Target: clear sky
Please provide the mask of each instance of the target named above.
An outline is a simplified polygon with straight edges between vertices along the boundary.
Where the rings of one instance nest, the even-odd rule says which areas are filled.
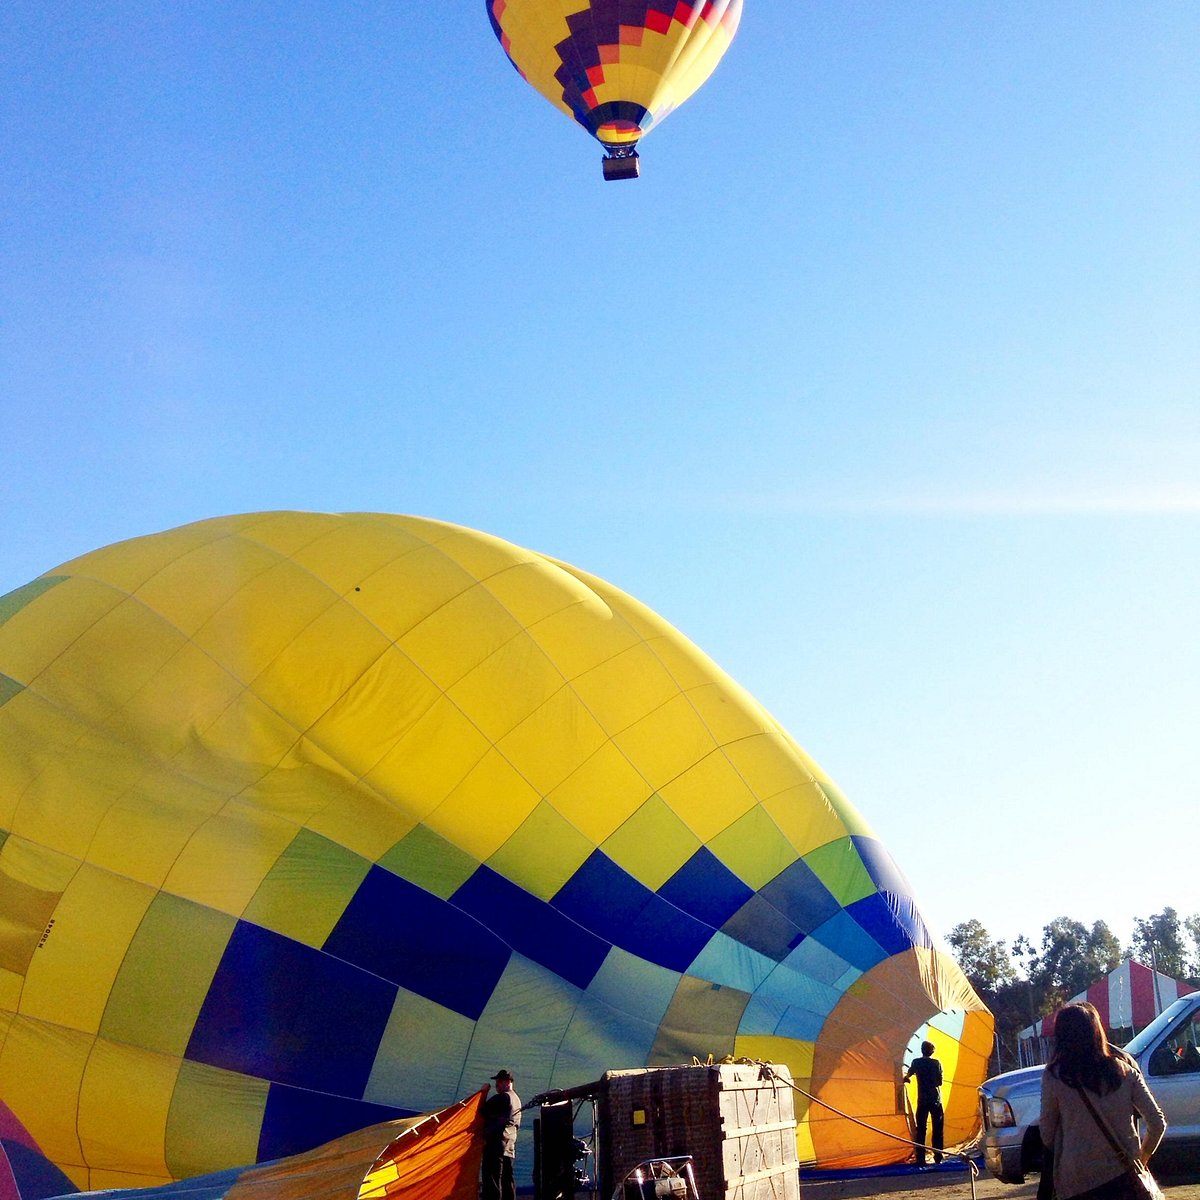
[[[1200,7],[1190,0],[868,3],[749,0],[739,37],[708,85],[644,142],[640,181],[603,183],[598,145],[521,81],[493,39],[483,0],[386,3],[10,3],[0,16],[0,593],[98,545],[213,515],[274,508],[399,511],[461,522],[567,560],[614,582],[663,613],[759,698],[836,780],[896,856],[935,931],[976,916],[996,937],[1035,934],[1053,917],[1104,918],[1124,940],[1134,916],[1200,910],[1200,618]]]

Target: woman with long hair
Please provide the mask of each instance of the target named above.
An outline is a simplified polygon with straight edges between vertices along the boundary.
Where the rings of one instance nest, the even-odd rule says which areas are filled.
[[[1166,1122],[1134,1059],[1109,1043],[1096,1008],[1087,1002],[1069,1004],[1057,1012],[1054,1028],[1055,1048],[1042,1080],[1040,1130],[1043,1143],[1053,1154],[1054,1190],[1059,1200],[1120,1200],[1146,1195],[1138,1189],[1128,1165],[1136,1160],[1145,1166],[1164,1135]],[[1145,1135],[1139,1134],[1138,1117],[1145,1123]]]

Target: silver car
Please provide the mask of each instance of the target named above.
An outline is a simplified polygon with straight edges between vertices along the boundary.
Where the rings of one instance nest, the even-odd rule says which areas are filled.
[[[1164,1112],[1169,1128],[1153,1163],[1156,1171],[1200,1170],[1200,992],[1178,999],[1123,1048],[1137,1060],[1150,1088]],[[1001,1074],[986,1081],[979,1089],[984,1135],[984,1156],[987,1169],[1000,1180],[1022,1183],[1027,1172],[1040,1170],[1042,1150],[1039,1126],[1042,1066],[1035,1066]]]

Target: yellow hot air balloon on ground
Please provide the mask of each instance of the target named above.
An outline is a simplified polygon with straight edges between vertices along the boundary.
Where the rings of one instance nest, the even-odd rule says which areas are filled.
[[[670,624],[612,585],[565,564],[470,529],[409,516],[280,512],[216,518],[93,551],[0,598],[0,1100],[47,1155],[82,1188],[142,1185],[295,1154],[367,1125],[449,1105],[505,1064],[531,1094],[593,1081],[605,1071],[733,1055],[784,1063],[815,1101],[799,1104],[799,1160],[829,1166],[903,1161],[908,1126],[899,1074],[911,1042],[930,1037],[945,1068],[946,1144],[971,1137],[991,1045],[992,1019],[954,962],[935,948],[902,874],[863,818],[769,714]]]
[[[598,139],[605,148],[604,172],[606,180],[638,176],[637,141],[705,83],[728,47],[740,21],[743,0],[485,0],[494,32],[519,73],[542,95]]]

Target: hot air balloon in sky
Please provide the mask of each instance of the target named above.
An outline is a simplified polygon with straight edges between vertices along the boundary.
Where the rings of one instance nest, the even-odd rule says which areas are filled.
[[[433,1110],[471,1093],[502,1063],[529,1093],[583,1084],[609,1070],[731,1054],[784,1063],[818,1102],[799,1103],[799,1158],[830,1166],[902,1161],[907,1124],[899,1073],[912,1045],[930,1037],[946,1070],[946,1143],[971,1136],[991,1042],[992,1019],[953,961],[935,949],[902,874],[861,816],[768,713],[664,620],[602,579],[493,537],[426,518],[282,512],[213,519],[96,550],[0,598],[0,1100],[51,1161],[83,1188],[143,1185],[298,1153],[363,1126]]]
[[[605,149],[605,179],[632,178],[638,174],[637,142],[706,81],[729,46],[741,18],[742,0],[485,0],[494,32],[520,74],[540,93],[599,140]]]

